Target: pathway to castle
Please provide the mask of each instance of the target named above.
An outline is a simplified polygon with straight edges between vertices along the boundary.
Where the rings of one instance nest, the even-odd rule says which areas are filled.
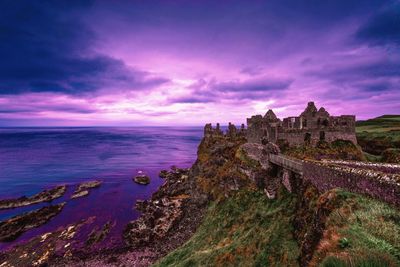
[[[306,160],[299,160],[280,154],[269,154],[269,161],[272,165],[281,169],[282,177],[282,182],[289,191],[295,191],[299,183],[298,179],[311,182],[321,192],[325,192],[334,188],[342,188],[351,192],[364,194],[385,201],[400,208],[400,165],[396,164],[370,163],[355,161],[329,160],[316,161]]]

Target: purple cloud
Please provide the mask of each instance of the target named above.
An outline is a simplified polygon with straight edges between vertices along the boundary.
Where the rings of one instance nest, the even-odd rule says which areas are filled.
[[[73,3],[62,0],[52,3],[45,1],[2,1],[0,7],[0,125],[13,124],[12,120],[26,123],[30,120],[64,124],[125,125],[132,123],[157,125],[165,123],[202,124],[210,118],[223,122],[228,120],[240,122],[253,113],[262,113],[273,107],[280,116],[297,115],[308,101],[313,100],[335,114],[354,112],[361,118],[396,112],[400,98],[399,89],[400,79],[399,24],[399,3],[389,0],[303,1],[286,0],[258,1],[158,1],[81,1]]]

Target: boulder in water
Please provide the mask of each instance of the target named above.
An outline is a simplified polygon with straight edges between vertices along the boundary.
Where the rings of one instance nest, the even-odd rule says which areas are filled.
[[[148,175],[141,173],[140,173],[133,178],[134,182],[135,182],[142,185],[146,185],[150,183],[150,177]]]

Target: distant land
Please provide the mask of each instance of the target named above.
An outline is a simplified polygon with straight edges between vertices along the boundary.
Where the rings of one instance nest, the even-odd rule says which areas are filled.
[[[399,162],[400,146],[400,115],[392,115],[383,115],[372,119],[359,121],[356,122],[356,130],[357,140],[359,144],[366,153],[367,159],[371,161],[380,161]]]

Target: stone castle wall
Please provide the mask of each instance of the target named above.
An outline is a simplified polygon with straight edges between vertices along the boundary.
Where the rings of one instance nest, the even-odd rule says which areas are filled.
[[[240,137],[245,137],[246,135],[246,131],[245,126],[246,125],[242,124],[240,129],[237,129],[235,125],[231,123],[228,124],[228,127],[226,131],[221,130],[220,124],[218,123],[217,123],[215,128],[213,128],[211,123],[209,123],[204,126],[204,137],[206,138],[219,137],[227,137],[231,138]]]
[[[370,170],[366,170],[348,167],[330,166],[315,162],[303,162],[303,179],[309,181],[322,193],[335,188],[342,188],[350,192],[352,192],[367,195],[371,197],[376,198],[394,205],[400,208],[400,178],[398,174],[391,175],[380,172],[374,172]]]
[[[260,143],[264,138],[271,142],[276,143],[281,140],[286,142],[290,145],[295,146],[305,144],[315,145],[320,141],[332,142],[338,139],[348,140],[356,144],[357,142],[355,132],[355,116],[351,115],[332,116],[322,107],[318,111],[313,102],[309,102],[305,110],[300,116],[284,118],[282,121],[276,117],[272,110],[268,111],[265,116],[257,115],[247,119],[247,138],[249,143]]]
[[[331,142],[340,139],[344,140],[348,140],[356,144],[357,142],[356,138],[355,133],[345,130],[340,130],[333,128],[321,128],[319,129],[294,129],[286,130],[278,132],[278,136],[277,140],[283,140],[287,141],[291,145],[296,146],[301,145],[305,143],[308,135],[310,139],[310,144],[314,146],[323,139],[324,141]]]

